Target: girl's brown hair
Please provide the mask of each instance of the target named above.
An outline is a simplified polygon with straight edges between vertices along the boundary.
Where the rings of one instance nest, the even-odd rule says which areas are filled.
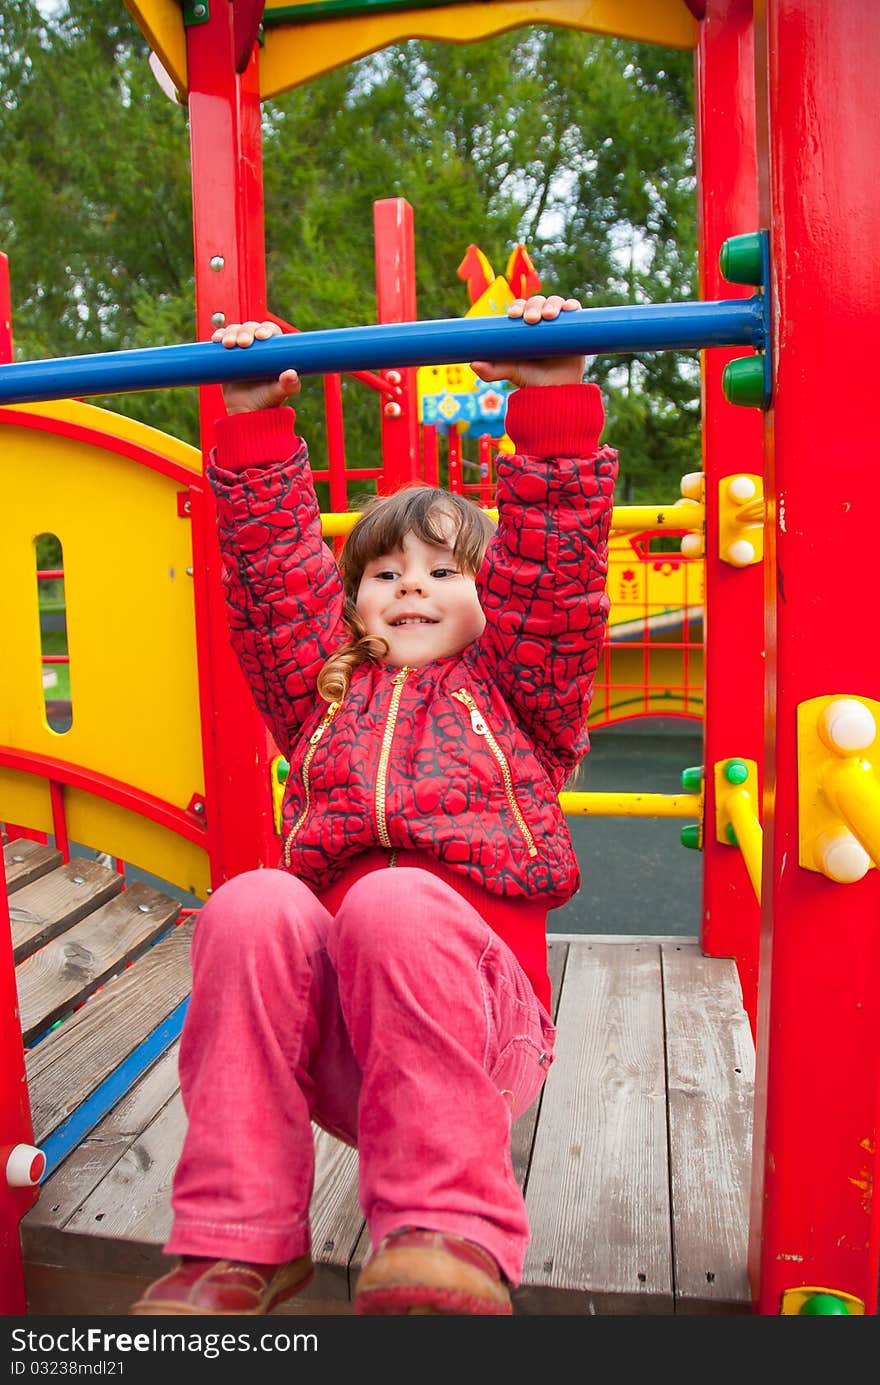
[[[370,497],[364,504],[359,517],[346,539],[339,560],[345,596],[343,619],[350,632],[349,640],[326,661],[318,678],[318,692],[327,702],[342,701],[347,691],[353,670],[368,658],[383,659],[390,648],[382,637],[368,635],[356,606],[358,590],[367,564],[373,559],[393,552],[402,546],[404,537],[411,533],[428,544],[445,545],[449,540],[437,521],[442,514],[458,522],[452,554],[460,570],[476,577],[495,527],[488,514],[469,499],[453,493],[415,482],[390,495]]]

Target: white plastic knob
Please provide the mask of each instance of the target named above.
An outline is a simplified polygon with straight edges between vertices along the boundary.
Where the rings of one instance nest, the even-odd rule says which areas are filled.
[[[6,1161],[6,1179],[9,1187],[31,1187],[39,1184],[46,1169],[46,1157],[42,1150],[32,1145],[22,1143],[13,1147]]]
[[[819,726],[820,734],[827,745],[843,755],[849,755],[868,748],[874,741],[877,735],[877,726],[870,709],[863,703],[853,698],[837,698],[828,704],[821,713]]]
[[[698,558],[704,555],[704,540],[702,535],[697,533],[683,535],[680,545],[681,553],[685,556],[691,558]]]
[[[702,497],[703,472],[695,472],[684,475],[681,479],[680,485],[681,495],[686,498],[699,502]]]
[[[732,479],[728,486],[728,494],[730,499],[742,504],[754,498],[757,488],[754,482],[748,476],[737,476]]]
[[[839,883],[853,883],[863,878],[872,864],[868,854],[850,831],[842,825],[835,828],[829,829],[820,835],[815,844],[816,863],[821,871],[829,878]]]
[[[389,401],[384,406],[384,413],[387,418],[397,418],[401,416],[402,410],[401,405],[395,401]]]
[[[729,544],[726,555],[727,559],[733,566],[744,567],[754,563],[756,556],[756,550],[753,544],[744,538]]]

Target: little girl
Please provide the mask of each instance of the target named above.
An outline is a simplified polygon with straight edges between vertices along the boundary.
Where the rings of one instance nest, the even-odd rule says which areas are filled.
[[[273,381],[228,383],[209,475],[216,494],[232,640],[253,694],[290,769],[285,791],[281,868],[247,872],[223,884],[203,908],[194,934],[192,997],[181,1040],[180,1081],[189,1124],[173,1187],[173,1227],[166,1251],[181,1258],[130,1310],[132,1314],[259,1315],[303,1289],[311,1277],[309,1211],[314,1175],[312,1121],[359,1150],[360,1199],[373,1249],[356,1285],[356,1314],[510,1314],[529,1236],[525,1205],[510,1162],[511,1125],[539,1094],[553,1055],[545,916],[576,893],[580,874],[557,794],[588,748],[587,715],[608,606],[604,583],[617,452],[598,444],[604,416],[598,387],[583,382],[583,356],[473,364],[481,379],[512,382],[506,424],[518,455],[498,458],[498,530],[471,501],[419,484],[370,503],[347,539],[338,567],[323,539],[306,448],[284,403],[300,390],[294,370]],[[530,326],[581,305],[572,299],[533,297],[508,308]],[[279,330],[271,324],[247,323],[218,330],[213,339],[240,349]]]

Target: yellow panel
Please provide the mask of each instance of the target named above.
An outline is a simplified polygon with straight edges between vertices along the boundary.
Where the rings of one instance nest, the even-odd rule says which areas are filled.
[[[104,434],[110,439],[117,438],[152,451],[200,475],[202,470],[201,454],[199,450],[171,435],[120,414],[75,400],[62,400],[30,404],[3,406],[11,411],[59,420]]]
[[[633,623],[637,630],[646,619],[679,612],[683,607],[702,607],[704,599],[705,564],[673,553],[656,552],[643,559],[633,544],[637,536],[613,535],[609,544],[609,565],[607,588],[611,603],[609,623],[612,627]]]
[[[187,66],[185,32],[180,4],[173,0],[123,0],[126,6],[152,49],[156,54],[178,90],[183,94],[187,92]]]
[[[650,686],[645,693],[644,653],[641,649],[621,645],[612,647],[608,665],[603,656],[597,672],[595,692],[589,715],[589,725],[596,726],[612,721],[644,715],[660,716],[682,715],[699,719],[703,714],[703,686],[704,672],[703,651],[700,646],[689,646],[687,677],[689,686],[687,694],[680,690],[686,681],[681,650],[652,650],[650,657]],[[612,686],[605,688],[606,681]]]
[[[191,526],[177,514],[178,483],[107,448],[6,423],[0,449],[0,487],[4,496],[0,550],[0,595],[4,641],[4,684],[0,712],[0,743],[20,750],[61,758],[132,785],[182,808],[203,791],[192,579]],[[34,537],[43,532],[57,534],[63,546],[73,715],[72,729],[61,735],[46,724],[42,687]]]
[[[267,29],[260,57],[260,91],[264,99],[296,86],[365,55],[406,39],[420,38],[468,44],[525,25],[555,25],[682,49],[695,48],[698,29],[682,0],[501,0],[497,3],[456,5],[318,21]],[[287,4],[287,0],[269,1],[267,12]]]
[[[67,789],[63,795],[69,840],[110,854],[134,865],[203,899],[207,898],[210,881],[209,861],[206,850],[147,819],[141,817],[107,801],[79,790]]]
[[[0,821],[30,828],[37,831],[52,833],[53,827],[49,787],[47,781],[31,775],[0,766]]]

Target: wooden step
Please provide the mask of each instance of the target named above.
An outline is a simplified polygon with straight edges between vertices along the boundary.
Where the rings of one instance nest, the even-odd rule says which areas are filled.
[[[3,848],[4,862],[7,886],[7,894],[11,894],[62,864],[63,858],[61,852],[52,846],[26,839],[18,839],[10,843],[5,843]]]
[[[73,858],[55,869],[19,889],[10,899],[9,906],[15,964],[21,962],[28,956],[119,893],[124,885],[123,876],[92,859]]]
[[[136,882],[21,962],[15,971],[24,1044],[28,1045],[54,1022],[73,1011],[75,1007],[142,953],[170,927],[179,913],[179,905],[149,886]]]
[[[189,951],[193,923],[186,921],[144,953],[135,966],[124,971],[26,1055],[26,1069],[36,1144],[41,1143],[91,1095],[190,993]]]

